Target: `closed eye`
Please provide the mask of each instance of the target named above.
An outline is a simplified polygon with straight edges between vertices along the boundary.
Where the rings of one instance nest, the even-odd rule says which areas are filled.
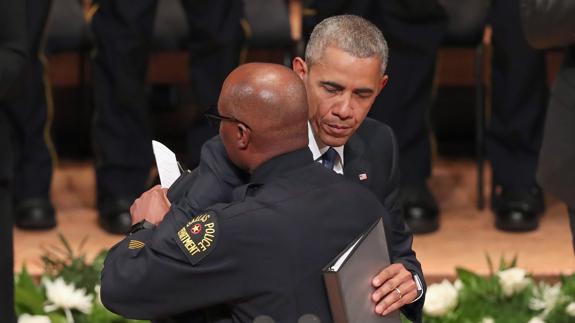
[[[336,83],[327,81],[324,81],[320,82],[321,85],[326,92],[334,94],[343,90],[344,88],[344,87]]]
[[[373,90],[369,89],[360,89],[353,92],[359,97],[363,99],[366,99],[371,98],[374,92]]]

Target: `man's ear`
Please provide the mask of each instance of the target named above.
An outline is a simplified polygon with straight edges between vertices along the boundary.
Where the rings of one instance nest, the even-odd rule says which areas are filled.
[[[237,123],[237,147],[242,150],[247,148],[251,140],[251,129],[241,123]]]
[[[386,86],[389,80],[388,75],[383,75],[383,77],[381,77],[377,91],[376,96],[380,94],[381,92]]]
[[[380,83],[380,91],[384,89],[387,84],[389,79],[388,75],[384,75],[381,80]]]
[[[292,62],[292,68],[298,75],[303,81],[305,76],[306,76],[308,72],[308,68],[306,62],[300,57],[295,57]]]

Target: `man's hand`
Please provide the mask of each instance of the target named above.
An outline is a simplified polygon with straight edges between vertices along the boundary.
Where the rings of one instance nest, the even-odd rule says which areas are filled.
[[[159,224],[163,219],[169,209],[171,204],[167,198],[167,189],[163,188],[159,185],[157,185],[145,192],[137,199],[133,203],[130,208],[130,212],[132,217],[132,224],[145,220],[155,225]]]
[[[396,263],[389,266],[384,269],[372,279],[372,284],[376,289],[372,295],[372,301],[376,303],[375,312],[380,315],[386,315],[395,310],[401,308],[404,304],[409,304],[415,300],[417,296],[417,286],[411,273],[406,269],[404,265],[400,263]]]

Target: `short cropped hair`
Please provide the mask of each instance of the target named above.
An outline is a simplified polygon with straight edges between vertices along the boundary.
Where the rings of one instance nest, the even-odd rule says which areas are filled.
[[[305,59],[307,64],[311,66],[318,61],[322,57],[324,50],[328,47],[334,47],[342,50],[357,58],[366,58],[376,56],[381,60],[381,65],[380,69],[382,76],[385,72],[389,53],[387,43],[382,33],[375,25],[363,18],[353,15],[340,15],[328,18],[316,25],[312,32],[305,51]]]

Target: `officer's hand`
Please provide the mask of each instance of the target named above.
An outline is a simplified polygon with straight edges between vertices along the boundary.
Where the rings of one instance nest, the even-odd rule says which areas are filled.
[[[163,188],[159,185],[157,185],[145,192],[137,199],[133,203],[130,208],[130,212],[132,217],[132,225],[146,219],[147,221],[157,225],[161,222],[168,211],[171,205],[167,197],[167,189]]]
[[[404,305],[413,302],[417,296],[417,287],[411,272],[406,269],[404,265],[400,263],[392,264],[384,269],[372,279],[372,284],[376,289],[372,295],[372,301],[376,303],[375,311],[377,314],[386,315],[395,310],[400,308]]]

